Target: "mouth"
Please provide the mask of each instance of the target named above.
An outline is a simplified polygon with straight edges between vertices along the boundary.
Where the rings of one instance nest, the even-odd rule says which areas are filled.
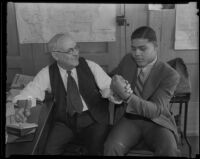
[[[138,62],[142,62],[144,60],[142,59],[134,59]]]

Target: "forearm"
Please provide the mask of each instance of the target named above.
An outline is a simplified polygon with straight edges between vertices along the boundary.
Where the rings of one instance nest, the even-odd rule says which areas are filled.
[[[127,103],[128,103],[127,110],[128,111],[132,112],[130,113],[135,113],[151,119],[154,118],[158,117],[162,114],[169,111],[168,108],[169,103],[171,98],[173,95],[175,85],[171,84],[170,85],[166,85],[166,87],[161,87],[156,90],[154,94],[152,94],[150,98],[146,99],[141,98],[133,94],[131,96],[128,100]]]
[[[162,107],[160,105],[150,101],[145,100],[133,94],[132,94],[128,100],[127,103],[128,104],[127,107],[127,112],[135,114],[141,115],[148,118],[155,118],[159,116],[160,116],[162,109],[161,111]]]

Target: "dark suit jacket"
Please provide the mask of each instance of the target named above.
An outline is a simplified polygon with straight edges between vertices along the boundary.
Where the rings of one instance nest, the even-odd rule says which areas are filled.
[[[180,78],[177,72],[171,67],[167,64],[159,61],[157,59],[157,61],[154,65],[149,75],[149,76],[144,85],[143,91],[142,98],[132,95],[128,101],[126,112],[128,109],[130,113],[137,114],[149,118],[156,123],[171,130],[175,135],[176,139],[179,140],[176,125],[174,118],[170,112],[169,111],[169,102],[173,95]],[[131,87],[134,91],[136,81],[137,73],[137,66],[135,61],[131,54],[127,54],[122,60],[118,66],[111,74],[111,75],[118,74],[122,75],[126,80],[128,80],[131,85]]]

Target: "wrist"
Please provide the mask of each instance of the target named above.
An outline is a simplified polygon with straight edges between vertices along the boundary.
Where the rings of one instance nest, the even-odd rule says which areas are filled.
[[[131,96],[131,93],[128,97],[123,100],[125,103],[129,103],[128,102]]]

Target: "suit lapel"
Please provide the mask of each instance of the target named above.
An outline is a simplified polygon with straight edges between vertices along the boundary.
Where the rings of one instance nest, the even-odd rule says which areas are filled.
[[[143,99],[148,99],[149,97],[153,92],[160,82],[161,78],[160,79],[161,75],[161,64],[158,60],[154,65],[144,85],[143,91],[142,95]]]

